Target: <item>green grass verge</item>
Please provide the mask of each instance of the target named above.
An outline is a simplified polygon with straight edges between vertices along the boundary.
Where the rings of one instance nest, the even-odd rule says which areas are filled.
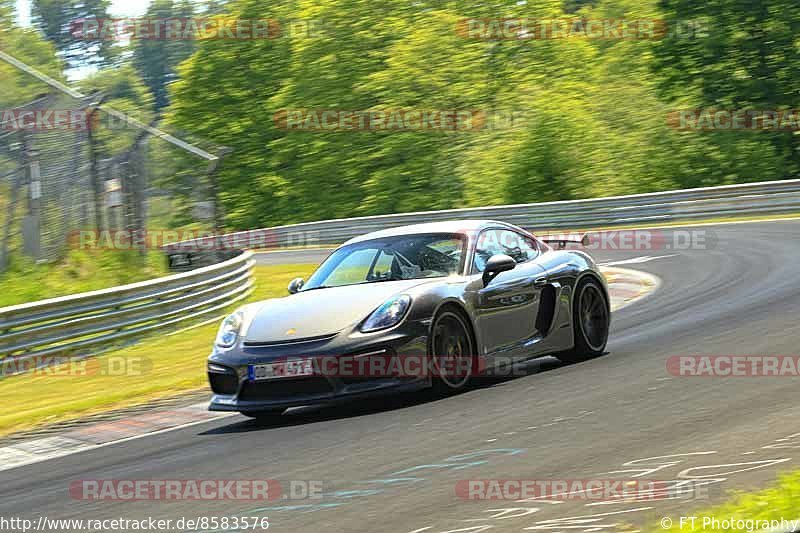
[[[86,376],[64,370],[54,375],[28,374],[0,379],[0,396],[10,399],[0,414],[0,436],[118,408],[132,406],[206,387],[205,365],[218,325],[214,323],[168,336],[160,335],[131,346],[104,354],[88,362]],[[313,265],[279,265],[255,267],[256,288],[249,301],[285,295],[288,282],[297,275],[306,277],[314,269]],[[121,375],[107,375],[106,368],[119,368],[123,361],[131,371]]]
[[[727,523],[723,521],[751,521],[755,531],[766,529],[762,521],[778,521],[782,519],[789,521],[800,519],[800,471],[782,474],[777,483],[769,488],[753,493],[735,492],[727,503],[699,512],[684,512],[684,516],[697,516],[694,525],[686,521],[681,528],[680,517],[668,516],[672,521],[672,528],[666,529],[659,524],[650,529],[652,533],[667,531],[693,532],[698,531],[746,531],[752,528],[745,523],[743,528],[734,523]],[[719,522],[711,523],[712,518]],[[729,525],[734,527],[724,527]]]
[[[12,256],[13,261],[0,277],[0,307],[95,290],[151,279],[169,274],[164,254],[159,251],[151,251],[144,258],[134,251],[117,251],[113,250],[99,251],[71,250],[63,260],[53,264],[37,264],[17,256]]]

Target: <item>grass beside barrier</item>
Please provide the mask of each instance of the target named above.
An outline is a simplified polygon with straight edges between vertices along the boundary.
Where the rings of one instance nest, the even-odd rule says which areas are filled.
[[[12,261],[7,271],[0,274],[0,307],[8,306],[84,292],[108,288],[155,278],[169,274],[164,254],[159,251],[150,251],[144,258],[134,251],[100,250],[87,251],[83,250],[71,250],[62,261],[51,264],[36,264],[31,260],[12,255]]]
[[[766,489],[751,493],[734,493],[729,502],[700,512],[686,511],[682,515],[696,517],[694,524],[686,519],[681,527],[680,516],[665,516],[661,523],[653,526],[650,532],[665,531],[698,532],[703,531],[767,531],[774,526],[768,522],[784,520],[790,522],[800,519],[800,470],[780,475],[777,483]],[[785,533],[780,528],[773,533]],[[665,528],[666,520],[671,521]]]
[[[218,327],[215,323],[187,330],[168,336],[164,332],[132,346],[110,352],[84,362],[60,367],[51,374],[38,373],[0,378],[0,395],[10,399],[0,414],[0,436],[113,409],[132,406],[206,387],[205,363]],[[256,287],[249,300],[254,301],[288,294],[286,288],[290,280],[298,276],[308,277],[314,265],[278,265],[255,267]]]

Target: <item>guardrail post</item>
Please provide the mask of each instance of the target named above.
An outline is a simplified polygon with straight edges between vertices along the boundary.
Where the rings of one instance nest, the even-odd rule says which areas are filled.
[[[94,128],[96,117],[99,112],[99,108],[108,97],[108,94],[102,94],[99,99],[87,107],[87,139],[89,150],[89,174],[94,196],[94,207],[95,229],[99,232],[104,229],[103,222],[103,184],[99,175],[98,158]]]
[[[41,257],[41,207],[42,185],[38,154],[31,145],[30,139],[24,128],[21,132],[22,153],[26,175],[26,182],[28,186],[27,213],[23,220],[23,247],[25,254],[37,260]]]

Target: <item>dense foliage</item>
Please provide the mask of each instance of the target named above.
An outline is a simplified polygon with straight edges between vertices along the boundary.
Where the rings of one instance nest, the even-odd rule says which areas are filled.
[[[793,131],[681,131],[668,124],[673,111],[686,109],[793,109],[798,94],[800,5],[788,0],[694,2],[690,0],[496,0],[488,3],[469,0],[385,0],[237,0],[199,3],[182,0],[153,0],[146,18],[223,17],[247,21],[269,19],[281,26],[280,34],[258,39],[141,40],[87,49],[57,36],[75,13],[106,14],[107,1],[53,3],[35,0],[34,23],[69,65],[89,53],[101,65],[113,57],[115,63],[81,85],[86,89],[131,88],[123,106],[146,122],[157,113],[167,118],[162,126],[211,150],[223,146],[232,149],[219,174],[219,195],[229,228],[243,228],[357,215],[591,197],[794,177],[800,168],[797,137]],[[292,110],[467,110],[487,117],[483,128],[471,131],[426,131],[290,130],[279,120]],[[664,21],[656,38],[470,39],[463,30],[466,19],[514,19],[540,20],[629,20]],[[184,197],[183,206],[207,198],[209,187],[203,181],[203,163],[164,145],[152,146],[157,186]],[[52,73],[59,64],[45,41],[17,28],[3,36],[3,45]],[[29,81],[13,72],[13,101],[20,101]],[[0,64],[1,72],[11,76],[11,69]]]
[[[210,40],[198,42],[198,51],[180,67],[180,80],[172,86],[171,124],[234,149],[222,169],[222,196],[230,226],[247,227],[355,215],[587,197],[790,177],[797,171],[796,137],[792,132],[680,132],[666,124],[669,111],[704,107],[790,109],[796,100],[798,7],[788,0],[745,3],[721,0],[715,2],[624,0],[569,3],[570,14],[558,0],[522,2],[319,0],[276,1],[238,0],[227,5],[231,15],[245,19],[269,18],[284,22],[315,21],[314,33],[285,32],[281,38],[244,41]],[[480,109],[502,119],[479,131],[286,131],[271,119],[277,111],[296,109]],[[655,39],[467,39],[456,28],[467,17],[548,19],[579,16],[591,19],[665,19],[666,35]]]

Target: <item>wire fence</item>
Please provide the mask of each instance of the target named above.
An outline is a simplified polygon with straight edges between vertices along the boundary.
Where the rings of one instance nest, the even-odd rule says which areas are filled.
[[[4,187],[9,191],[4,222],[9,237],[3,244],[4,265],[11,253],[21,250],[36,260],[56,259],[61,251],[68,229],[85,225],[90,215],[83,197],[87,191],[86,168],[86,138],[81,132],[68,130],[58,131],[31,131],[9,124],[11,118],[4,125],[5,132],[0,138],[0,152],[5,159],[4,166],[11,169],[4,177]],[[52,93],[16,110],[22,113],[52,109],[64,104],[63,100]]]
[[[0,51],[0,58],[41,82],[45,92],[23,105],[7,107],[0,96],[0,218],[3,230],[0,234],[0,273],[4,272],[16,257],[26,257],[33,262],[53,262],[65,257],[74,239],[69,238],[81,230],[127,230],[130,234],[145,233],[146,228],[170,226],[176,208],[176,197],[182,206],[193,204],[212,207],[193,210],[188,220],[200,227],[213,227],[219,218],[212,174],[220,164],[217,156],[156,128],[156,121],[146,124],[107,105],[104,100],[110,95],[83,95]],[[192,185],[180,193],[159,186],[167,172],[184,177]],[[147,247],[140,245],[143,254]]]

